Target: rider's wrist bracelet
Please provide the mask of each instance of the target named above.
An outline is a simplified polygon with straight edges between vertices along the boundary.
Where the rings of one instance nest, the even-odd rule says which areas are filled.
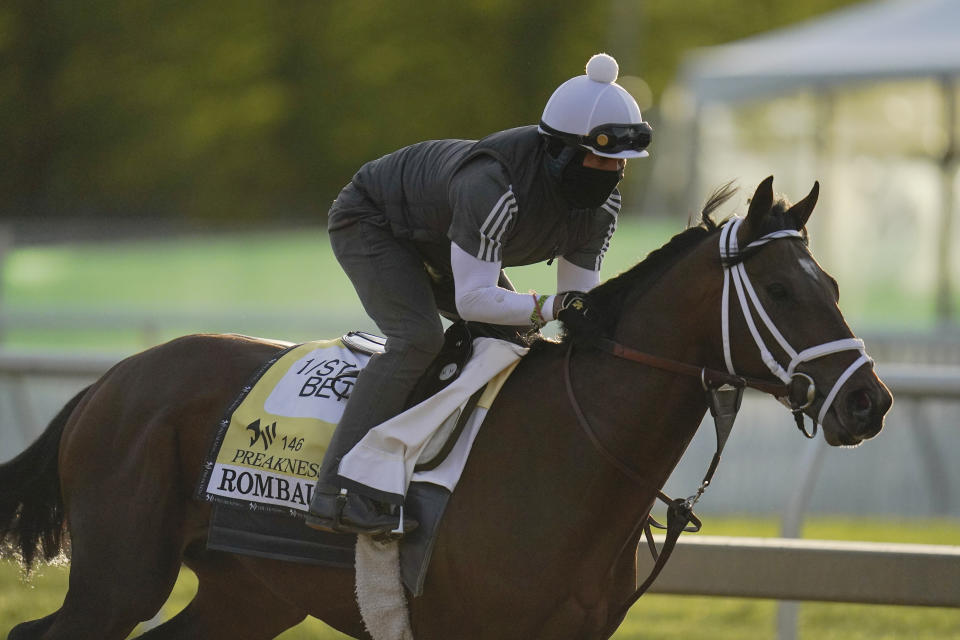
[[[530,292],[534,302],[534,309],[531,313],[529,319],[531,323],[539,328],[545,325],[547,321],[543,314],[543,302],[550,296],[546,295],[540,295],[539,298],[535,292]]]

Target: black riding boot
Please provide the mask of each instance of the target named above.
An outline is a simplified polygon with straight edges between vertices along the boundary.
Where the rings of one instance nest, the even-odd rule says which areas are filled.
[[[342,489],[340,494],[315,492],[310,504],[310,512],[306,518],[307,525],[315,529],[329,532],[362,534],[374,536],[398,536],[410,532],[418,526],[417,521],[403,514],[403,507],[380,502],[359,493]]]

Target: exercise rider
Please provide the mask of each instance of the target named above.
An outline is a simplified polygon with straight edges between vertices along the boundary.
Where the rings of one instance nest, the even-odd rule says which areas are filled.
[[[570,79],[557,88],[546,105],[539,124],[500,131],[480,140],[432,140],[406,147],[364,165],[337,197],[329,213],[329,236],[334,253],[353,284],[366,311],[386,337],[385,353],[373,356],[356,381],[348,403],[323,460],[306,523],[320,530],[378,535],[399,529],[403,496],[385,493],[338,475],[339,461],[370,429],[401,412],[413,387],[443,345],[443,330],[439,315],[492,324],[537,329],[555,318],[569,324],[590,322],[592,310],[586,292],[598,284],[602,259],[617,224],[621,198],[616,188],[623,175],[626,159],[645,157],[652,132],[631,95],[615,82],[619,70],[614,58],[600,53],[588,61],[585,74]],[[557,295],[517,293],[500,269],[555,259],[557,263]],[[417,523],[406,516],[403,529],[410,531]]]

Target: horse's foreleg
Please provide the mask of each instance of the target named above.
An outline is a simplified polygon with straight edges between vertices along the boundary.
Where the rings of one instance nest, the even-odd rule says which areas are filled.
[[[355,597],[355,582],[353,570],[293,564],[281,561],[247,556],[235,556],[237,562],[275,593],[281,594],[285,600],[333,628],[353,638],[368,638]]]
[[[167,622],[138,637],[143,640],[184,640],[218,638],[229,638],[233,640],[269,640],[302,621],[307,616],[304,611],[279,598],[230,555],[208,552],[187,563],[197,574],[199,584],[196,596],[183,611]]]

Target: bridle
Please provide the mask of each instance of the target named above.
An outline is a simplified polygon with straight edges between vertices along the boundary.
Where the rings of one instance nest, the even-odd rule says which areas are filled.
[[[765,235],[747,245],[742,251],[738,249],[737,232],[745,219],[734,216],[721,230],[719,246],[724,278],[721,305],[721,323],[724,358],[727,372],[702,367],[639,351],[606,338],[594,338],[589,345],[613,356],[681,375],[698,377],[709,396],[709,406],[715,422],[717,434],[717,449],[706,474],[695,494],[685,499],[671,499],[657,487],[657,498],[668,505],[667,526],[661,525],[648,514],[637,527],[642,526],[655,563],[650,575],[613,617],[607,636],[613,633],[628,610],[652,584],[664,566],[682,531],[699,531],[701,523],[693,513],[693,507],[710,484],[739,408],[744,388],[749,387],[773,395],[790,409],[802,433],[808,438],[813,438],[839,392],[853,374],[862,366],[873,361],[866,353],[863,341],[856,338],[835,340],[798,351],[791,346],[776,327],[763,307],[744,267],[744,260],[753,251],[772,241],[785,238],[802,239],[802,234],[795,230],[780,230]],[[731,351],[731,281],[743,316],[764,363],[779,382],[738,375],[734,369]],[[816,397],[816,386],[812,377],[796,370],[799,365],[828,355],[852,350],[861,355],[837,378],[826,397],[809,433],[803,422],[803,411],[812,405]],[[605,446],[586,418],[574,393],[570,375],[572,342],[566,354],[564,369],[566,389],[579,424],[596,450],[618,470],[636,484],[651,486],[641,473]],[[771,353],[757,327],[756,314],[790,360],[784,368]],[[668,530],[661,552],[657,553],[650,530],[650,526]],[[803,399],[796,402],[791,391],[798,380],[808,385]]]
[[[808,386],[804,402],[794,403],[792,397],[787,405],[794,414],[798,427],[806,437],[813,438],[840,390],[850,377],[862,366],[873,361],[866,353],[863,341],[856,338],[840,339],[808,348],[798,352],[794,350],[774,324],[760,302],[745,269],[741,253],[738,249],[737,232],[743,222],[743,218],[735,217],[722,228],[720,239],[720,253],[724,274],[721,321],[724,357],[727,370],[730,374],[735,374],[731,353],[730,326],[730,283],[733,282],[739,304],[751,334],[760,352],[760,357],[769,370],[787,386],[792,386],[796,379],[801,378],[807,382]],[[798,365],[827,355],[855,349],[860,355],[837,379],[827,395],[817,417],[813,423],[812,432],[807,432],[802,420],[802,411],[813,403],[816,395],[816,385],[809,375],[795,370]],[[757,328],[754,318],[754,311],[782,349],[791,359],[785,368],[780,365],[767,347]],[[781,230],[766,235],[748,244],[743,252],[748,252],[779,238],[802,238],[801,233],[795,230]]]
[[[595,338],[590,343],[592,347],[618,357],[670,372],[699,378],[706,392],[727,387],[739,390],[749,387],[772,395],[790,408],[802,433],[808,438],[813,438],[841,388],[860,367],[874,361],[866,354],[863,340],[856,338],[839,339],[797,351],[787,341],[770,318],[760,301],[744,266],[744,260],[752,252],[772,241],[785,238],[802,239],[802,234],[795,230],[780,230],[765,235],[747,245],[742,251],[738,249],[737,232],[745,219],[734,216],[721,230],[719,244],[724,279],[721,303],[721,329],[726,372],[690,364],[640,351],[606,338]],[[760,358],[779,382],[738,375],[734,368],[731,352],[731,281],[743,316],[760,354]],[[816,396],[816,384],[810,375],[796,371],[798,365],[832,354],[855,349],[861,354],[836,380],[827,395],[810,432],[805,429],[802,412],[811,406]],[[567,391],[580,425],[599,452],[626,475],[639,482],[639,474],[603,444],[586,419],[573,392],[569,374],[572,343],[566,358],[565,371]],[[758,317],[790,359],[785,368],[776,360],[758,330],[754,315]],[[802,401],[795,401],[791,389],[798,379],[806,382],[807,388]]]

